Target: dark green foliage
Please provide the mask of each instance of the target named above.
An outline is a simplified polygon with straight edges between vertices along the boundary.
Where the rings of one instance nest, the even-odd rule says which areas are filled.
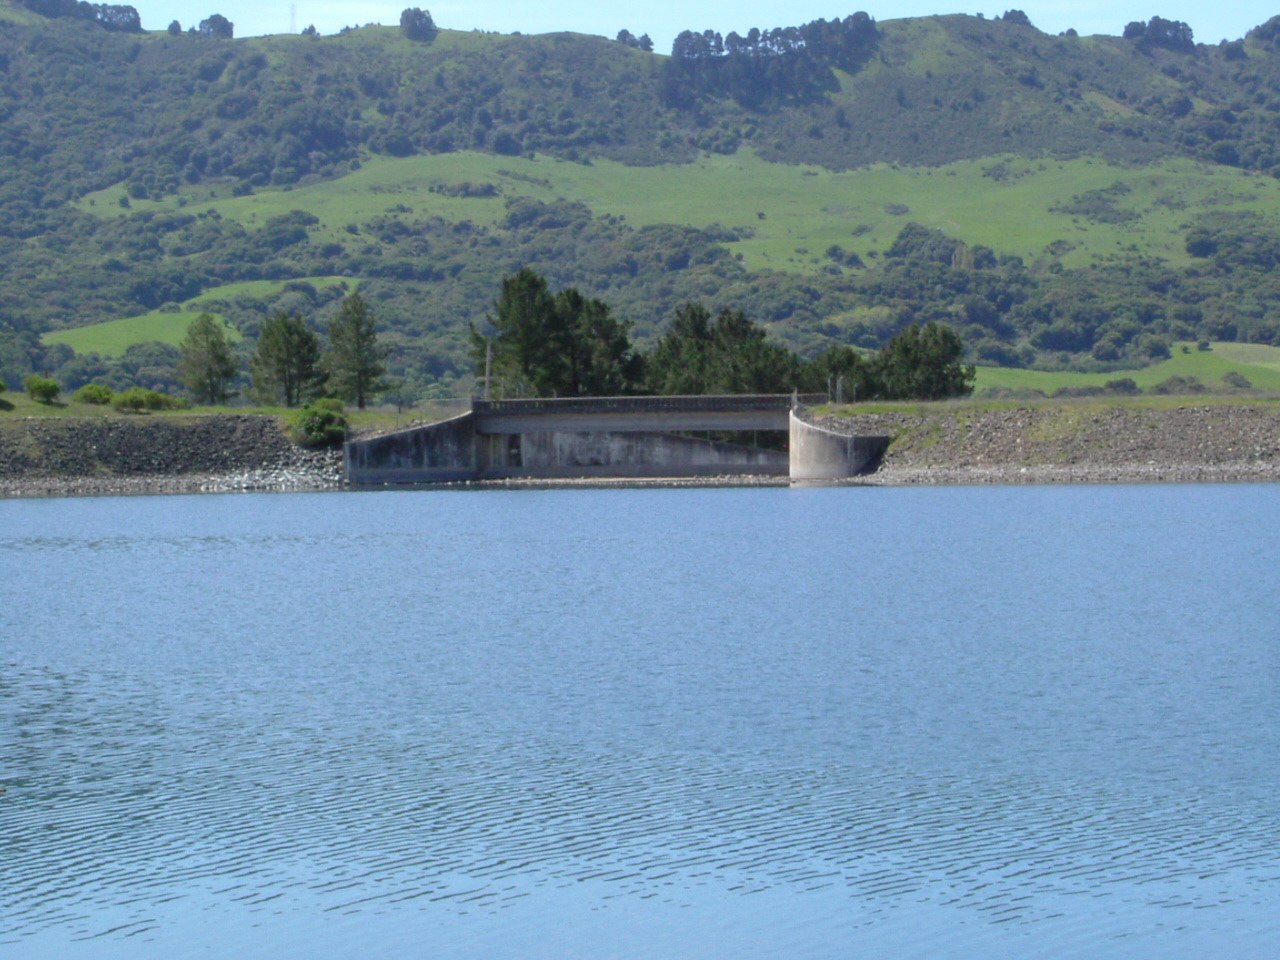
[[[221,324],[212,315],[205,313],[196,318],[189,326],[181,347],[180,375],[196,403],[214,405],[224,403],[234,392],[231,386],[236,374],[236,363]]]
[[[319,339],[306,325],[301,315],[278,312],[264,320],[250,365],[254,393],[261,402],[282,404],[287,407],[295,407],[320,392],[323,381],[320,365],[321,357]]]
[[[200,35],[217,39],[232,39],[234,35],[234,24],[221,15],[216,13],[200,22],[198,29]]]
[[[1190,53],[1195,51],[1193,32],[1186,23],[1179,21],[1171,21],[1155,16],[1145,25],[1140,22],[1131,22],[1125,28],[1123,35],[1125,39],[1138,41],[1143,48],[1160,47],[1179,52]]]
[[[291,417],[290,424],[290,434],[296,443],[309,447],[323,447],[339,445],[344,441],[348,424],[341,401],[330,399],[321,399],[306,405]]]
[[[93,22],[107,30],[116,32],[137,33],[142,29],[139,15],[135,7],[123,5],[93,4],[80,0],[21,0],[22,4],[29,9],[46,17],[62,17]]]
[[[1164,395],[1177,395],[1203,393],[1207,389],[1197,377],[1176,375],[1168,378],[1150,387],[1150,393]]]
[[[767,341],[765,330],[737,310],[723,309],[712,322],[711,313],[701,304],[687,303],[677,310],[669,329],[658,341],[649,357],[647,376],[650,389],[657,394],[676,395],[790,392],[802,386],[803,372],[798,357],[780,345]]]
[[[191,405],[183,398],[171,396],[159,391],[138,387],[132,387],[115,395],[112,407],[122,412],[137,413],[162,410],[185,409]]]
[[[683,31],[674,41],[671,57],[663,65],[660,93],[667,104],[683,108],[692,107],[702,96],[728,96],[751,108],[782,100],[812,100],[838,88],[831,68],[855,72],[874,50],[878,35],[874,20],[861,11],[838,21],[817,20],[799,27],[776,28],[764,31],[754,28],[744,37],[734,32],[725,37],[710,29],[702,32]]]
[[[646,52],[653,52],[653,43],[648,34],[644,34],[637,38],[624,28],[616,35],[616,41],[622,45]]]
[[[489,338],[472,329],[473,355],[478,376],[484,376],[491,361],[494,388],[498,394],[529,394],[537,396],[609,396],[635,392],[641,381],[641,360],[632,348],[628,335],[629,325],[615,319],[608,305],[601,300],[588,298],[572,287],[552,295],[545,279],[527,267],[503,281],[500,296],[488,321],[495,333]]]
[[[1104,386],[1107,391],[1114,394],[1127,395],[1138,395],[1141,391],[1136,382],[1131,378],[1126,377],[1107,381]]]
[[[329,352],[326,357],[329,384],[339,398],[355,403],[359,409],[364,409],[370,399],[382,389],[383,361],[384,352],[378,345],[374,318],[365,300],[356,292],[344,299],[337,315],[329,324]]]
[[[958,334],[943,324],[931,322],[922,326],[909,326],[892,339],[873,361],[871,367],[874,395],[884,399],[906,399],[937,400],[968,395],[972,392],[975,373],[974,367],[963,363],[963,344]]]
[[[56,380],[35,374],[30,374],[23,380],[24,388],[30,398],[40,403],[48,404],[54,402],[59,395],[61,389],[59,384]]]
[[[1246,390],[1252,389],[1252,384],[1247,377],[1237,371],[1229,371],[1221,376],[1221,382],[1235,389]]]
[[[98,383],[89,383],[79,388],[72,397],[77,402],[95,405],[107,405],[111,403],[114,397],[114,393],[109,386]]]
[[[416,42],[428,43],[437,38],[439,32],[429,12],[416,8],[407,8],[401,12],[400,21],[400,29],[407,38]]]

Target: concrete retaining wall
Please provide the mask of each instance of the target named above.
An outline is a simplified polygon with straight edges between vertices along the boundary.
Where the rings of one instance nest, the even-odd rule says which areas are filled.
[[[345,448],[345,464],[348,481],[355,486],[369,485],[444,482],[475,479],[477,475],[477,437],[473,415],[469,412],[445,421],[366,440],[350,441]]]
[[[787,476],[789,460],[786,451],[766,450],[663,433],[542,431],[479,439],[482,449],[489,455],[481,465],[480,476],[485,479],[520,477],[540,479],[646,477],[692,477],[742,475]],[[499,440],[485,447],[485,440]]]
[[[790,463],[790,476],[793,481],[847,479],[873,467],[881,459],[891,439],[886,436],[861,436],[839,433],[809,422],[803,407],[791,411],[789,441]]]

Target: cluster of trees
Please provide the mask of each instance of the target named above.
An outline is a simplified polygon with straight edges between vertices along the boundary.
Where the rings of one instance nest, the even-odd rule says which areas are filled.
[[[1171,50],[1188,53],[1195,52],[1194,34],[1191,27],[1184,22],[1167,20],[1155,15],[1146,23],[1135,21],[1126,24],[1123,33],[1123,39],[1134,40],[1145,47],[1160,47]]]
[[[641,50],[645,52],[652,52],[654,47],[652,40],[647,33],[643,34],[639,37],[634,36],[628,29],[621,29],[616,37],[616,42],[628,47]]]
[[[107,30],[115,32],[137,33],[142,31],[140,16],[134,7],[127,5],[94,4],[81,0],[20,0],[25,7],[43,16],[54,18],[68,18],[93,22]]]
[[[733,31],[725,37],[714,31],[683,31],[675,38],[670,59],[664,63],[661,89],[664,100],[671,105],[687,107],[704,95],[728,95],[745,105],[757,105],[776,98],[808,99],[835,87],[832,67],[852,72],[857,70],[874,49],[879,37],[874,20],[863,11],[838,20],[821,19],[796,27],[776,28],[764,31],[752,27],[744,37]]]
[[[407,8],[401,12],[400,23],[400,29],[406,38],[416,42],[429,43],[437,38],[439,31],[429,11],[416,8]]]
[[[569,288],[553,293],[545,279],[527,267],[504,280],[485,335],[472,327],[473,353],[477,373],[489,391],[504,395],[565,396],[602,396],[632,394],[678,395],[830,391],[854,399],[940,399],[971,394],[975,368],[963,363],[964,347],[956,331],[940,323],[907,326],[882,350],[868,357],[848,346],[831,348],[810,362],[768,337],[765,329],[738,310],[724,308],[715,316],[703,305],[691,302],[678,307],[666,331],[646,355],[630,344],[628,323],[614,319],[608,305]]]
[[[318,335],[308,328],[300,314],[277,313],[264,320],[250,363],[253,395],[261,402],[295,407],[327,394],[354,403],[362,410],[383,387],[383,353],[377,341],[372,312],[358,292],[346,298],[328,328],[329,350],[323,352]],[[226,402],[233,394],[238,365],[221,323],[210,314],[203,314],[191,323],[181,346],[180,373],[195,403],[216,405]]]

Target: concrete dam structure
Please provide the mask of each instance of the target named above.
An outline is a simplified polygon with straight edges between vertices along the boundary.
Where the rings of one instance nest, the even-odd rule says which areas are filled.
[[[888,443],[887,437],[847,437],[812,424],[802,403],[826,402],[823,396],[757,395],[747,396],[634,397],[472,401],[471,409],[450,419],[373,438],[347,442],[344,451],[346,477],[352,486],[398,485],[504,479],[683,478],[731,476],[773,476],[804,480],[837,480],[854,476],[878,460]],[[785,432],[790,450],[765,449],[686,435],[701,431]]]

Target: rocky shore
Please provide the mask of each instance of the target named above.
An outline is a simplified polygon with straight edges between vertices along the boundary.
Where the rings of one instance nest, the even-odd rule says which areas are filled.
[[[942,484],[1220,482],[1280,482],[1280,406],[1273,404],[1189,404],[1173,407],[1146,407],[1082,402],[999,410],[940,405],[918,414],[888,413],[825,417],[820,421],[831,429],[892,437],[889,448],[876,472],[858,478],[858,482],[889,485]]]
[[[25,418],[0,420],[0,496],[101,496],[134,494],[337,489],[344,485],[341,451],[308,451],[293,444],[274,417],[222,415],[218,416],[111,418]]]
[[[1061,404],[994,410],[963,404],[926,406],[917,413],[882,413],[823,417],[820,422],[836,430],[891,436],[889,449],[875,472],[854,479],[855,483],[883,485],[950,484],[1222,482],[1280,482],[1280,404],[1196,404],[1171,407],[1086,403]],[[0,418],[0,496],[95,496],[166,493],[333,490],[345,486],[341,451],[307,451],[292,443],[272,416],[215,416],[112,418]],[[633,481],[505,481],[450,485],[476,487],[785,485],[785,477],[724,477]]]

